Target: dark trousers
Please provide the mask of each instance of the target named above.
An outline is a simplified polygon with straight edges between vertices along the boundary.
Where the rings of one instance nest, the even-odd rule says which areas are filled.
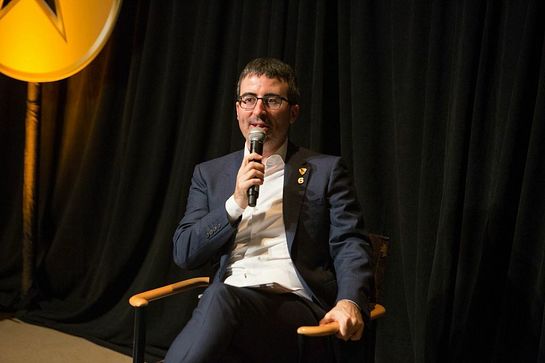
[[[301,344],[296,331],[300,325],[316,325],[325,312],[315,304],[294,294],[276,294],[255,289],[235,287],[218,282],[210,285],[203,294],[191,318],[182,331],[173,341],[165,359],[165,363],[240,362],[278,362],[282,363],[295,362],[331,362],[333,358],[330,338],[308,338]],[[301,356],[301,345],[305,354]]]

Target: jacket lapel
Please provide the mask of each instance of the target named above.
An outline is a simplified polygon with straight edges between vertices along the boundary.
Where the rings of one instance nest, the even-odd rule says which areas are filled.
[[[286,158],[284,181],[283,200],[283,211],[285,228],[288,247],[291,252],[298,223],[302,200],[305,194],[308,182],[311,172],[311,168],[307,163],[303,152],[295,145],[289,143]]]
[[[223,199],[228,199],[232,194],[235,188],[237,175],[241,165],[244,154],[243,150],[233,153],[231,159],[227,163],[228,167],[224,168],[224,173],[220,174],[220,178],[227,183],[228,183],[227,187],[223,189],[224,193]]]
[[[213,161],[212,164],[206,164],[206,171],[208,179],[208,184],[209,206],[215,206],[224,205],[225,201],[230,198],[235,188],[237,174],[241,164],[243,156],[243,151],[238,151]]]

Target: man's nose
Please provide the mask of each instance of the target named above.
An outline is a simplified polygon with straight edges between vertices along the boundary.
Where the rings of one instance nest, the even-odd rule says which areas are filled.
[[[258,115],[262,114],[266,111],[266,107],[264,102],[263,99],[259,98],[257,101],[253,111],[254,113],[254,114]]]

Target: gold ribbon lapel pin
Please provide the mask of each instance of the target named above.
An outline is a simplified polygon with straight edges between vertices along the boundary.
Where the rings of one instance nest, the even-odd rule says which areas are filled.
[[[300,177],[299,177],[297,181],[300,185],[304,183],[305,181],[303,176],[305,175],[308,169],[304,167],[302,167],[298,169],[299,173],[302,176]]]

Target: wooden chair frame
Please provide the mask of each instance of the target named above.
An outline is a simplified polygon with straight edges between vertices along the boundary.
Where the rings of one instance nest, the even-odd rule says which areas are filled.
[[[129,300],[129,304],[133,306],[135,314],[134,323],[133,352],[133,363],[144,363],[145,343],[146,335],[145,328],[145,308],[150,302],[198,288],[205,288],[210,282],[209,277],[195,277],[133,295]],[[375,295],[372,300],[370,317],[372,321],[377,319],[385,315],[386,311],[385,307],[378,302],[382,302],[382,283],[384,276],[385,260],[388,255],[389,243],[389,238],[384,236],[373,234],[369,234],[370,239],[373,246],[374,284],[374,291]],[[315,326],[302,326],[298,328],[297,333],[301,336],[307,336],[312,337],[333,335],[338,332],[339,326],[337,322],[333,322],[328,324]]]

